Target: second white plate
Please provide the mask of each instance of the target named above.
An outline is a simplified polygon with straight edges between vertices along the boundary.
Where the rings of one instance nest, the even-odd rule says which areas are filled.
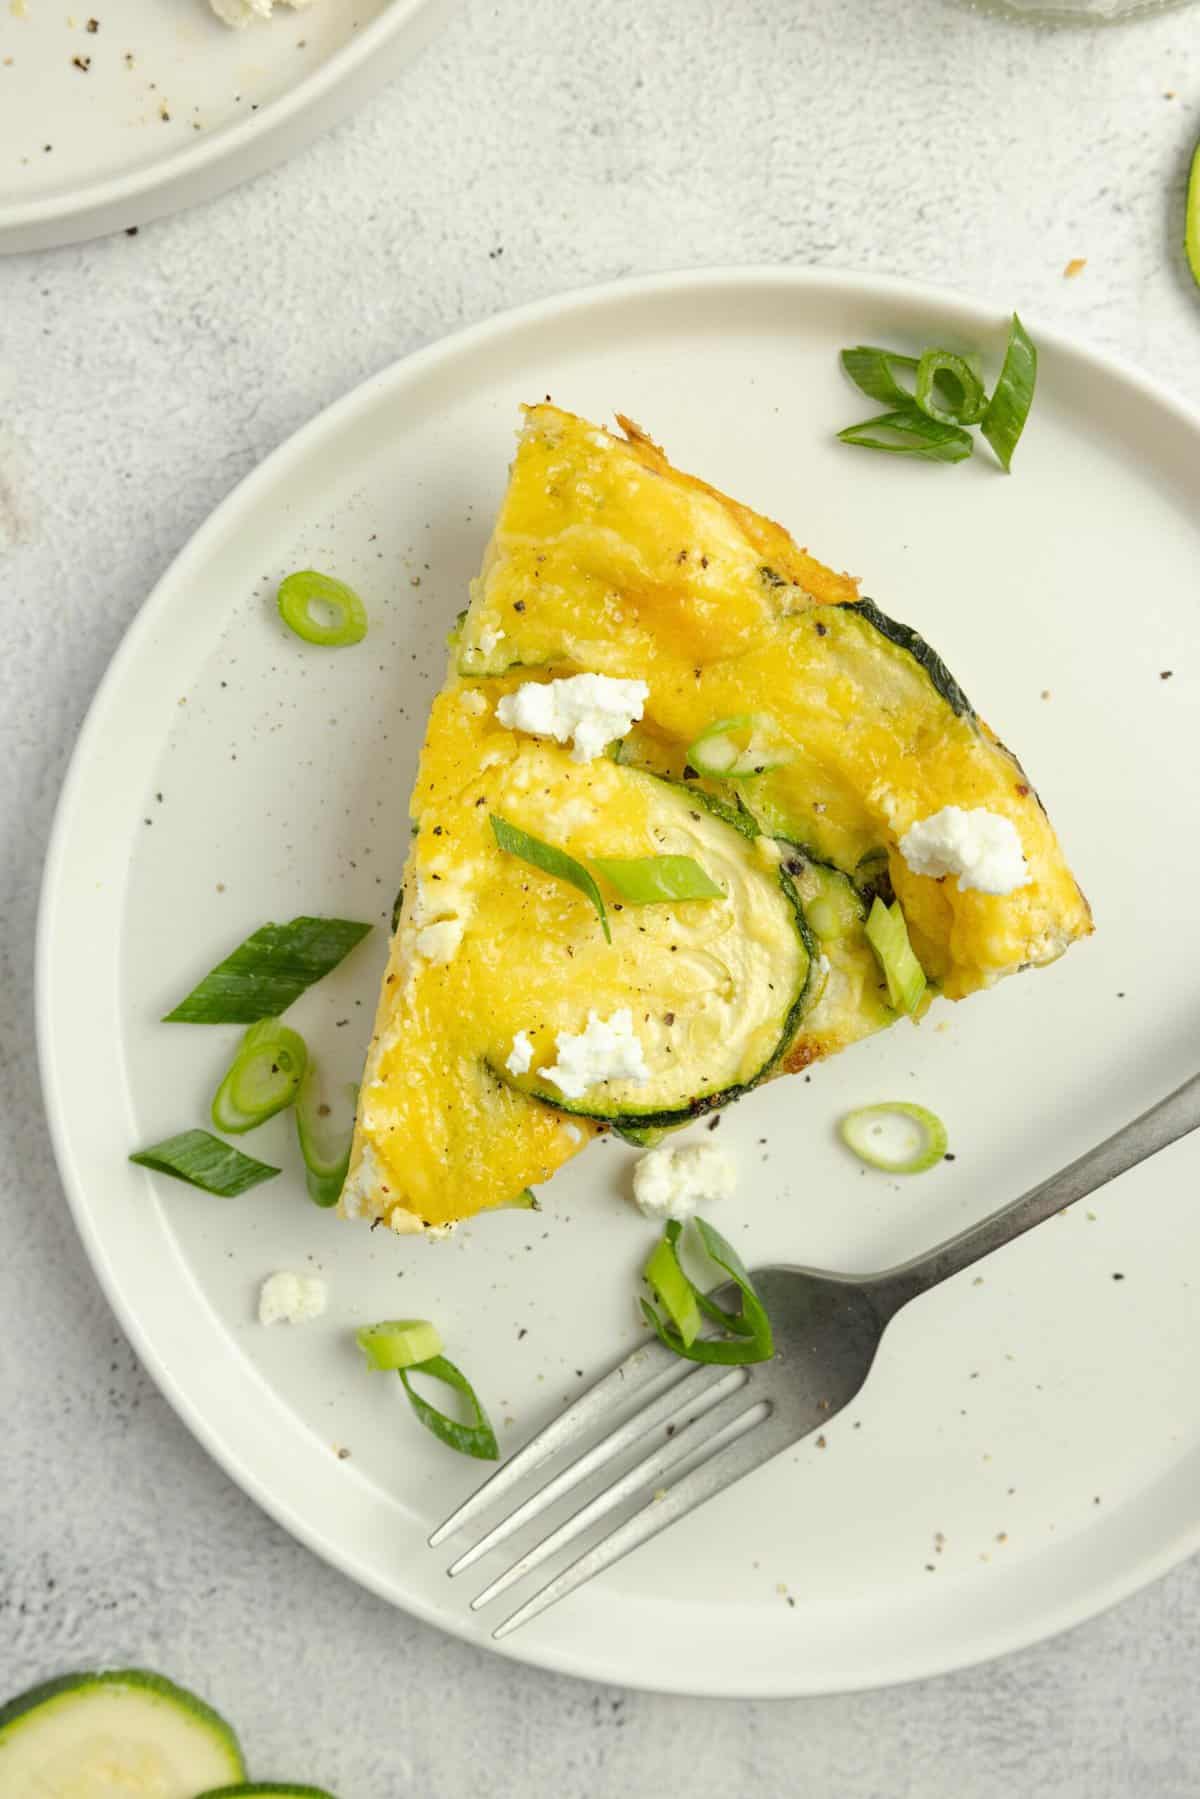
[[[203,0],[83,0],[75,12],[29,0],[9,0],[0,10],[0,251],[35,250],[127,228],[214,196],[277,163],[333,125],[390,78],[421,45],[448,10],[451,0],[324,0],[306,12],[281,6],[273,18],[234,32],[220,23]]]
[[[687,466],[785,521],[818,553],[857,572],[878,604],[926,633],[1037,782],[1096,912],[1098,934],[1058,965],[889,1034],[732,1108],[721,1133],[741,1164],[741,1193],[718,1218],[746,1257],[866,1271],[905,1257],[1004,1202],[1194,1071],[1197,632],[1194,571],[1200,564],[1200,425],[1147,383],[1044,332],[1038,402],[1011,479],[980,456],[962,468],[918,466],[837,446],[833,431],[870,411],[839,375],[838,347],[860,341],[1002,350],[1005,321],[961,299],[878,280],[757,272],[657,280],[549,303],[462,335],[369,382],[280,450],[217,511],[155,591],[115,660],[83,732],[61,805],[45,886],[40,952],[40,1030],[47,1101],[64,1180],[94,1266],[137,1349],[182,1416],[245,1489],[318,1552],[399,1605],[486,1644],[488,1629],[424,1538],[481,1473],[419,1430],[394,1381],[367,1374],[351,1336],[355,1324],[397,1314],[435,1317],[511,1448],[635,1339],[636,1272],[654,1235],[625,1197],[632,1154],[616,1143],[592,1149],[548,1189],[541,1214],[506,1212],[471,1224],[443,1245],[372,1234],[314,1210],[305,1200],[286,1121],[274,1120],[249,1146],[289,1172],[238,1201],[222,1202],[128,1166],[129,1149],[201,1120],[236,1032],[159,1025],[158,1017],[218,956],[263,920],[322,910],[376,921],[376,936],[296,1008],[296,1022],[353,1077],[362,1055],[407,835],[407,798],[427,706],[504,482],[520,401],[545,395],[594,416],[631,412]],[[910,1310],[896,1325],[859,1402],[830,1426],[505,1643],[503,1652],[607,1681],[717,1694],[804,1694],[913,1678],[1013,1648],[1084,1617],[1182,1558],[1200,1537],[1197,1145],[1187,1141]],[[905,1184],[857,1168],[832,1135],[845,1108],[892,1096],[922,1100],[948,1120],[956,1161]],[[349,578],[365,596],[373,627],[360,649],[323,654],[286,634],[271,604],[281,574],[311,564]],[[274,1268],[315,1266],[329,1279],[330,1313],[302,1331],[254,1322],[256,1284]]]

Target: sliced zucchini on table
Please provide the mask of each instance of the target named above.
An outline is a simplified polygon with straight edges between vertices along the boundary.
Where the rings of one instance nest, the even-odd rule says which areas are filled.
[[[76,1673],[48,1681],[0,1707],[0,1799],[195,1799],[196,1793],[243,1780],[246,1772],[239,1744],[231,1727],[206,1702],[155,1673],[135,1669]]]
[[[290,1783],[250,1782],[214,1789],[199,1795],[197,1799],[336,1799],[327,1790],[308,1785]]]

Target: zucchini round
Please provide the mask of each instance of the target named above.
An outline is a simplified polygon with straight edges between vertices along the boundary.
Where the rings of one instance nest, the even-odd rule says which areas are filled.
[[[610,1122],[629,1135],[664,1129],[725,1103],[769,1074],[794,1036],[809,997],[814,950],[802,903],[778,850],[734,806],[693,788],[605,760],[592,764],[590,801],[605,855],[654,850],[691,856],[722,890],[721,898],[640,906],[610,905],[611,945],[575,906],[564,919],[563,937],[547,936],[543,914],[504,945],[527,1012],[521,1022],[534,1048],[531,1063],[521,1072],[508,1068],[512,1035],[499,1019],[484,1059],[500,1080],[563,1111]],[[601,1079],[578,1095],[565,1092],[546,1072],[557,1067],[557,1037],[581,1034],[591,1014],[602,1020],[628,1010],[644,1056],[647,1077]],[[548,764],[544,781],[524,787],[550,822],[565,811]],[[566,846],[585,861],[601,847],[571,837]],[[542,816],[517,815],[520,825],[544,834]],[[512,879],[539,880],[525,869]]]
[[[115,1795],[147,1794],[147,1799],[192,1799],[197,1792],[244,1779],[246,1769],[233,1729],[201,1699],[154,1672],[134,1669],[74,1673],[45,1683],[9,1701],[0,1711],[0,1795],[38,1795],[40,1799],[110,1799]]]

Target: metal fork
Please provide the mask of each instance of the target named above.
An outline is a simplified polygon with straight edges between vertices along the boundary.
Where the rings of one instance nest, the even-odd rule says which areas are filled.
[[[546,1463],[589,1438],[636,1396],[641,1405],[534,1491],[460,1555],[447,1571],[454,1576],[466,1570],[583,1483],[649,1438],[649,1450],[486,1585],[471,1603],[477,1610],[513,1586],[611,1513],[650,1493],[641,1506],[502,1621],[492,1636],[505,1637],[719,1492],[832,1419],[861,1390],[887,1326],[902,1307],[1200,1126],[1200,1074],[1021,1198],[918,1258],[870,1277],[845,1277],[805,1268],[769,1266],[752,1275],[772,1320],[776,1348],[770,1362],[730,1368],[683,1361],[654,1339],[635,1351],[522,1448],[431,1535],[435,1547],[503,1499]]]

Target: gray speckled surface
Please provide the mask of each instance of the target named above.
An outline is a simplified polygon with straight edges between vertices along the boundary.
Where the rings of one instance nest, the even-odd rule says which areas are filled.
[[[1200,1571],[1193,1565],[1070,1636],[1001,1663],[915,1688],[829,1701],[721,1705],[599,1690],[493,1660],[387,1609],[296,1546],[217,1470],[159,1398],[114,1324],[74,1238],[45,1139],[32,1046],[31,952],[37,879],[57,788],[81,714],[120,635],[158,573],[235,480],[313,412],[404,351],[514,302],[632,271],[742,261],[816,263],[926,277],[1044,317],[1138,361],[1200,400],[1200,306],[1176,246],[1187,151],[1200,126],[1200,10],[1183,11],[1120,30],[1043,32],[936,0],[891,7],[878,0],[475,1],[405,78],[343,130],[260,182],[180,219],[77,249],[0,261],[0,544],[6,643],[0,670],[2,881],[0,1336],[0,1690],[88,1661],[149,1662],[199,1687],[238,1721],[257,1767],[325,1781],[345,1799],[721,1790],[1006,1798],[1194,1794],[1200,1745]],[[1078,280],[1061,275],[1069,257],[1088,258]]]

